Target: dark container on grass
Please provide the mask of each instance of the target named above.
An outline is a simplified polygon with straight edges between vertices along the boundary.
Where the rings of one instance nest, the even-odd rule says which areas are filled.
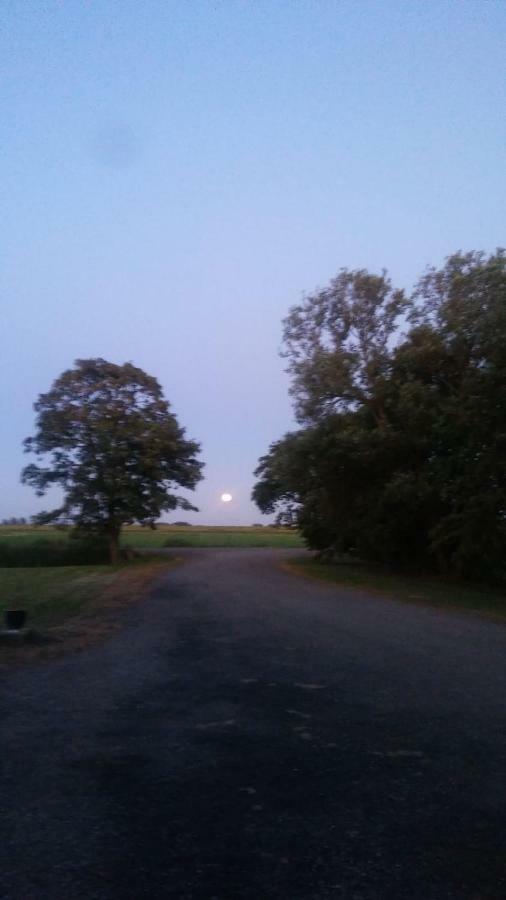
[[[25,623],[26,619],[26,610],[7,610],[4,617],[5,623],[6,628],[10,630],[18,630],[22,629]]]

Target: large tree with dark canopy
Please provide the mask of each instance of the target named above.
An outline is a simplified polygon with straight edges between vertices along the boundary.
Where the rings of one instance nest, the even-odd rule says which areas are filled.
[[[123,525],[136,522],[153,526],[162,511],[178,508],[195,509],[188,500],[172,492],[176,486],[192,490],[200,479],[203,465],[197,458],[200,448],[199,443],[185,438],[185,432],[172,412],[157,380],[132,364],[117,365],[99,358],[79,360],[55,381],[50,391],[40,395],[35,405],[37,433],[25,440],[25,450],[49,460],[45,466],[30,464],[23,470],[22,481],[34,487],[41,497],[51,485],[61,485],[65,499],[61,507],[36,517],[38,522],[72,521],[80,530],[104,533],[109,541],[111,563],[117,561],[120,532]]]
[[[301,429],[275,442],[259,463],[253,496],[262,511],[293,518],[294,509],[309,547],[330,553],[352,549],[365,558],[396,564],[414,565],[469,577],[501,576],[505,572],[506,538],[506,255],[500,250],[488,257],[482,253],[454,254],[441,269],[427,270],[409,300],[391,287],[385,275],[373,276],[363,272],[341,272],[331,284],[292,309],[285,323],[285,352],[293,378],[292,392]]]
[[[288,359],[288,370],[292,377],[291,394],[294,398],[296,415],[300,422],[312,424],[321,421],[329,414],[354,410],[364,405],[369,407],[375,419],[380,422],[384,414],[380,386],[389,373],[391,349],[400,317],[406,311],[407,301],[402,291],[394,289],[385,271],[379,276],[363,270],[350,271],[343,268],[327,287],[305,297],[301,303],[293,307],[284,322],[282,355]]]

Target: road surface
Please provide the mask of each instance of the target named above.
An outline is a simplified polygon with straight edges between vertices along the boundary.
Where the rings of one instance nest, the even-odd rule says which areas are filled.
[[[350,900],[487,900],[506,897],[505,774],[506,628],[493,622],[373,597],[294,576],[279,567],[287,552],[268,550],[196,550],[187,552],[184,564],[162,576],[148,600],[123,612],[124,627],[105,643],[59,660],[3,674],[0,696],[1,830],[0,853],[0,896],[5,900],[47,900],[153,898],[247,900],[344,898]]]

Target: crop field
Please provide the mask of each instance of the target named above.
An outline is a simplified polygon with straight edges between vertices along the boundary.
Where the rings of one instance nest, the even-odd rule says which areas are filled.
[[[128,527],[124,530],[122,542],[124,545],[141,548],[180,547],[266,547],[293,548],[303,547],[302,539],[295,529],[264,527],[259,528],[238,526],[232,527],[210,526],[160,526],[156,530]]]
[[[122,530],[121,545],[141,549],[153,549],[167,547],[254,547],[303,548],[303,542],[298,532],[290,528],[234,526],[183,526],[161,525],[154,530],[137,526],[127,526]],[[67,540],[67,532],[50,527],[20,526],[0,526],[0,544],[13,543],[18,546],[27,546],[31,542],[42,539],[46,540],[63,541]]]

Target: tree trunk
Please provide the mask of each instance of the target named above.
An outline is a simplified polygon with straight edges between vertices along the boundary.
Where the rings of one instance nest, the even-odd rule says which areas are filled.
[[[110,527],[108,530],[109,554],[109,561],[111,565],[116,565],[120,562],[119,543],[120,528],[115,527]]]

